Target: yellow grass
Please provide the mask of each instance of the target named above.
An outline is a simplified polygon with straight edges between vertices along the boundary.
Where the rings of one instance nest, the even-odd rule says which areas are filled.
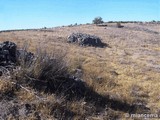
[[[0,33],[0,42],[10,40],[16,43],[20,46],[22,46],[24,42],[28,42],[30,51],[35,51],[36,47],[41,46],[47,49],[48,52],[52,52],[55,48],[60,49],[66,52],[71,71],[79,67],[83,70],[83,74],[82,78],[88,85],[92,86],[95,91],[102,95],[107,95],[109,94],[111,98],[120,100],[132,104],[138,99],[146,102],[146,106],[150,108],[152,113],[157,113],[160,108],[160,66],[158,68],[154,67],[160,65],[160,48],[160,43],[154,44],[152,40],[160,40],[158,35],[148,33],[144,31],[138,31],[114,28],[109,28],[99,27],[92,25],[84,25],[80,26],[70,27],[57,28],[53,29],[53,32],[37,31],[24,31],[10,32]],[[80,46],[67,43],[67,36],[74,32],[80,32],[89,34],[96,35],[102,38],[102,41],[109,44],[111,48],[80,47]],[[69,109],[75,112],[80,114],[81,117],[84,113],[84,102],[83,100],[79,103],[75,102],[71,103]],[[21,92],[18,93],[20,101],[26,99],[31,101],[35,99],[31,93]],[[138,96],[133,96],[132,92],[135,87],[139,88],[136,94]],[[6,85],[0,82],[0,90],[4,89]],[[160,27],[159,25],[153,27],[156,32]],[[39,106],[37,109],[43,110],[43,106]],[[95,117],[91,118],[97,120],[99,119]],[[123,112],[120,111],[123,117]],[[117,75],[113,73],[116,71]],[[48,114],[49,110],[46,114]]]

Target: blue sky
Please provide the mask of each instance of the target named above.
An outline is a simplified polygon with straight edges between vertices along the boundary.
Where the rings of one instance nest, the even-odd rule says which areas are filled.
[[[104,21],[143,21],[160,20],[160,0],[0,0],[0,30],[15,29],[37,28],[41,28],[45,26],[50,27],[66,25],[77,23],[79,24],[82,23],[91,23],[94,18],[98,16],[102,17]]]

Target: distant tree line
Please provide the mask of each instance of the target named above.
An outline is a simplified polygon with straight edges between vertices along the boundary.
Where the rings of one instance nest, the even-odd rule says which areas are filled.
[[[143,22],[148,23],[160,23],[160,21],[153,20],[151,21],[146,22],[148,21],[144,22],[146,21],[109,21],[106,23],[145,23]],[[102,17],[95,17],[92,21],[92,23],[98,25],[96,24],[101,24],[105,22],[103,21]]]

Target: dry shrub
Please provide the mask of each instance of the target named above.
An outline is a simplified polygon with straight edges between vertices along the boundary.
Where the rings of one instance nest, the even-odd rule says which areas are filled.
[[[8,79],[4,79],[6,78],[4,77],[5,78],[1,77],[0,82],[0,101],[3,100],[11,100],[15,98],[15,91],[17,91],[16,86],[17,85],[12,84]]]
[[[19,63],[18,61],[19,66],[15,69],[12,75],[14,76],[11,76],[15,79],[18,84],[28,85],[38,89],[45,90],[47,89],[49,84],[53,84],[57,81],[62,77],[66,77],[68,74],[68,70],[67,63],[65,58],[65,54],[64,54],[61,52],[55,51],[52,53],[48,53],[40,48],[37,49],[35,54],[34,54],[33,58],[27,59],[25,58],[29,57],[27,55],[27,48],[28,47],[24,46],[22,54],[19,55],[18,59]]]

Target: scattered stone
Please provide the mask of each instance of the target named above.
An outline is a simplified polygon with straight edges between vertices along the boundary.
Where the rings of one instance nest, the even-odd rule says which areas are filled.
[[[81,46],[89,46],[100,47],[104,47],[107,45],[104,43],[102,43],[100,38],[96,36],[82,33],[73,33],[69,36],[68,37],[68,42],[71,43],[77,43]]]
[[[17,47],[15,43],[7,41],[6,42],[0,43],[0,66],[12,65],[12,64],[16,63],[16,51]]]
[[[34,54],[30,52],[25,51],[27,50],[20,49],[16,51],[18,52],[16,53],[17,55],[17,59],[23,59],[24,61],[25,62],[31,61],[30,62],[33,60],[34,56]]]
[[[34,54],[30,52],[28,52],[24,50],[19,50],[18,51],[17,46],[15,43],[8,41],[4,41],[6,42],[0,43],[0,76],[2,76],[2,74],[5,69],[10,70],[11,70],[18,64],[18,60],[21,59],[23,59],[25,62],[33,60],[34,56]]]

